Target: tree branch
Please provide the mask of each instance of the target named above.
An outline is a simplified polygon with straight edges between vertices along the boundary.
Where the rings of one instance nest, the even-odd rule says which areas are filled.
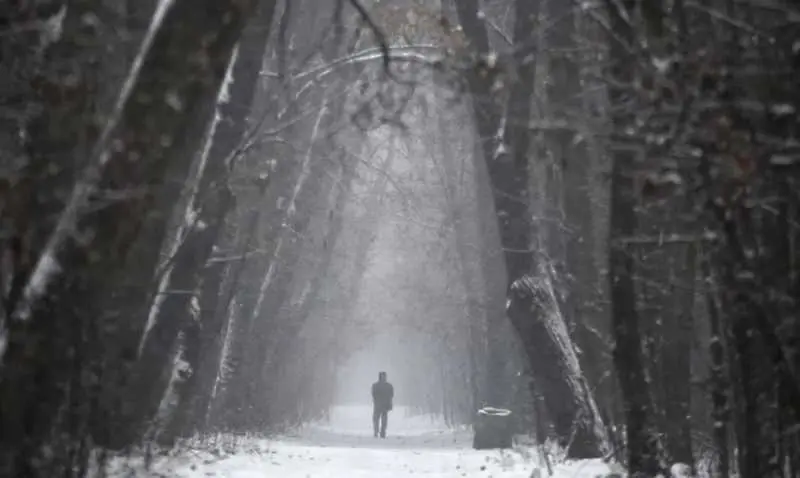
[[[389,52],[389,43],[387,37],[374,21],[372,19],[369,14],[359,0],[349,0],[351,4],[358,12],[362,19],[370,28],[375,36],[383,55],[383,62],[384,68],[388,74],[389,72],[389,67],[391,59]]]

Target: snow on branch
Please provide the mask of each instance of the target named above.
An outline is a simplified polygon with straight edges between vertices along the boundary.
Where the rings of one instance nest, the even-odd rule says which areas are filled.
[[[372,19],[364,6],[357,0],[349,0],[351,4],[357,11],[362,18],[363,21],[369,26],[376,38],[380,46],[384,67],[388,71],[391,59],[389,53],[389,43],[384,33]]]
[[[441,61],[444,56],[427,54],[426,51],[442,51],[440,46],[424,44],[399,47],[391,47],[386,53],[380,48],[372,48],[347,55],[320,66],[291,75],[289,79],[298,80],[310,77],[316,81],[342,67],[383,59],[388,55],[389,60],[436,65]],[[280,77],[279,73],[273,72],[265,72],[261,75],[276,78]]]
[[[664,234],[656,236],[637,236],[617,238],[612,243],[617,246],[636,245],[649,245],[653,244],[657,245],[702,242],[714,242],[718,240],[718,235],[710,231],[700,234]]]

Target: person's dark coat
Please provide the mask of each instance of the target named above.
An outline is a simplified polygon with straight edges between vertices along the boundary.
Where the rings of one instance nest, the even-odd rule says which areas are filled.
[[[386,411],[392,410],[394,390],[392,385],[386,381],[377,381],[372,386],[372,396],[375,410]]]

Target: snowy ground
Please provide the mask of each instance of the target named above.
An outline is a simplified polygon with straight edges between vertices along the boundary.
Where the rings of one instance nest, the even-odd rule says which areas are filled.
[[[443,477],[527,478],[533,475],[547,477],[547,473],[536,461],[534,452],[523,447],[502,451],[479,451],[471,449],[471,434],[467,431],[452,431],[427,417],[406,417],[402,409],[391,412],[389,422],[389,436],[385,439],[373,438],[371,428],[371,410],[365,407],[339,407],[332,412],[330,423],[309,426],[293,435],[271,440],[254,440],[226,458],[203,452],[187,452],[177,456],[157,460],[151,471],[145,473],[112,473],[115,478],[146,476],[186,478],[214,477],[223,478],[261,478],[275,476],[284,478],[391,478],[411,476]],[[587,461],[556,466],[555,478],[593,478],[606,475],[608,468],[603,464]]]

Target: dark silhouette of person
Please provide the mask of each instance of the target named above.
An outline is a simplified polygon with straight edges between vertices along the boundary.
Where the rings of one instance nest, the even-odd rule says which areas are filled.
[[[392,385],[386,380],[387,376],[386,372],[379,372],[379,377],[377,382],[373,383],[372,387],[373,409],[373,422],[374,436],[378,437],[379,432],[381,438],[385,438],[388,418],[388,413],[393,407],[393,400],[394,390]]]

